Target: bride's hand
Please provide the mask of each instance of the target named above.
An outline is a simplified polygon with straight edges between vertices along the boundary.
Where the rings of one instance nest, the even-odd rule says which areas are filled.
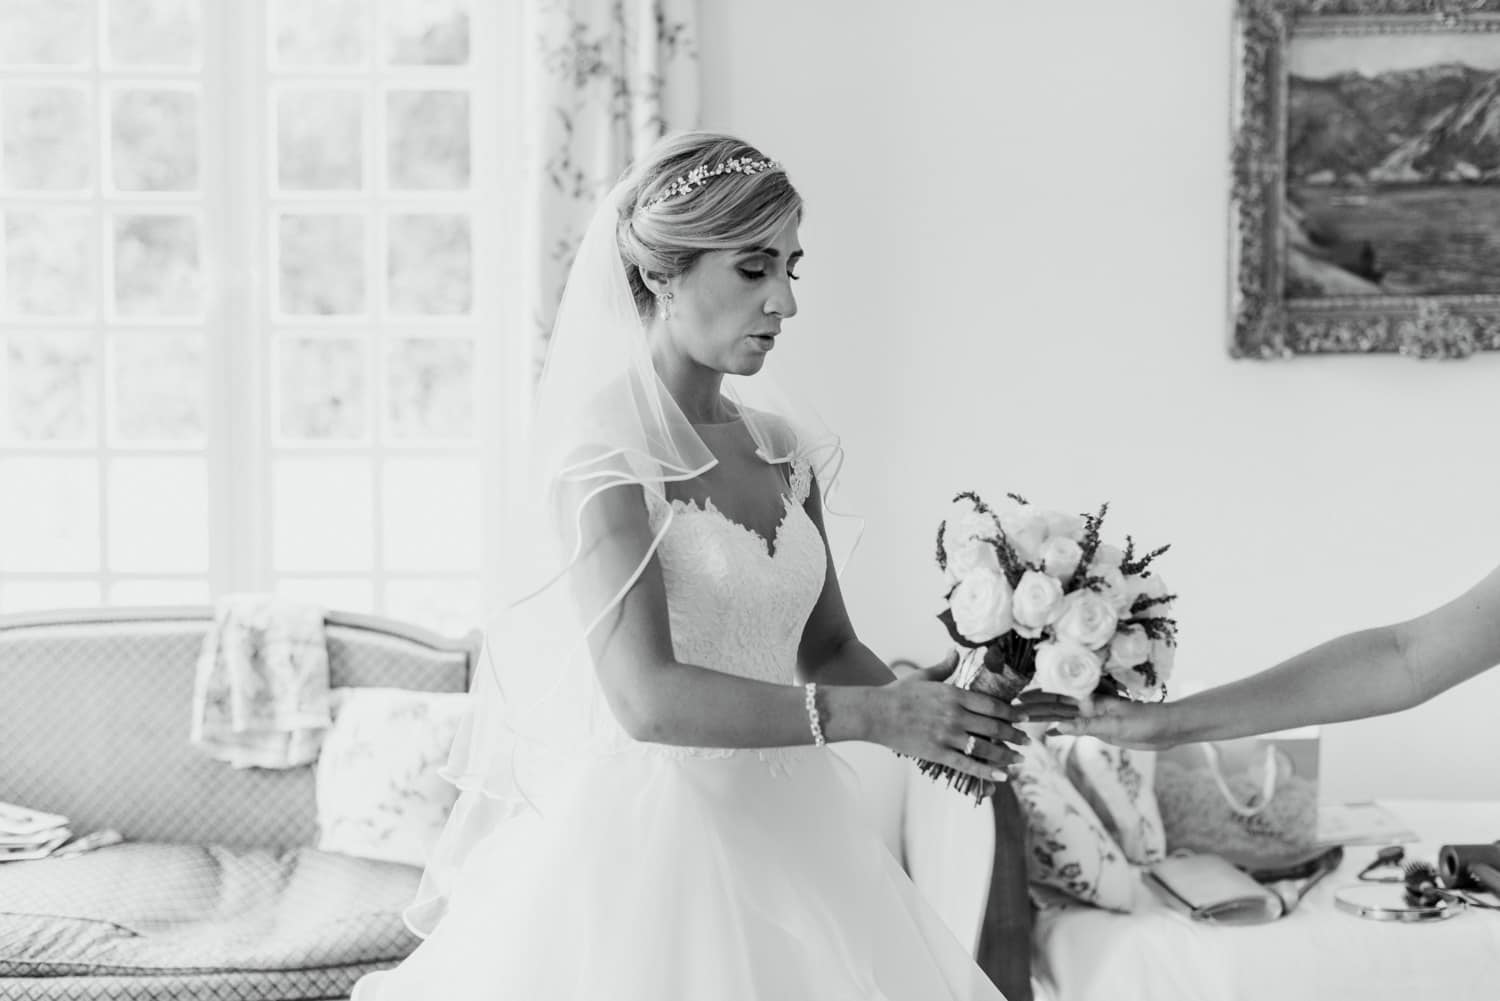
[[[872,702],[870,739],[905,755],[946,765],[957,771],[990,781],[1004,780],[1004,768],[1019,759],[1017,752],[1004,745],[1029,743],[1029,737],[1012,724],[1025,721],[1026,715],[1019,709],[989,695],[963,690],[943,682],[957,666],[957,655],[934,667],[918,670],[897,681],[870,690]],[[970,737],[975,737],[972,755],[964,753]]]

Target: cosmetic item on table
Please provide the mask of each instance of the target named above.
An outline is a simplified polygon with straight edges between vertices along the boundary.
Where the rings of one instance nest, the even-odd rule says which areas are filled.
[[[1500,897],[1500,841],[1492,844],[1469,844],[1445,845],[1440,848],[1438,859],[1438,872],[1444,886],[1453,889],[1466,889],[1485,890]]]

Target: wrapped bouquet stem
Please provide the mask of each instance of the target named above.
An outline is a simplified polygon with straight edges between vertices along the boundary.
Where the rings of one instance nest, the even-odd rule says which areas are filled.
[[[1030,687],[1083,701],[1098,692],[1138,700],[1164,700],[1175,654],[1176,622],[1170,615],[1174,597],[1150,567],[1168,546],[1138,555],[1129,535],[1124,549],[1102,542],[1100,531],[1109,506],[1091,515],[1072,515],[1034,507],[1017,495],[1009,495],[1003,505],[993,508],[972,491],[959,494],[938,532],[937,561],[947,580],[946,607],[939,616],[957,647],[961,658],[948,683],[1011,701]],[[981,800],[993,793],[995,785],[932,762],[922,762],[921,771]]]

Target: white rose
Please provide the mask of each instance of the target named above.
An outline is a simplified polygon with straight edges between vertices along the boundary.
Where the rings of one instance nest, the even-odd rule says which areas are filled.
[[[948,569],[954,580],[961,580],[977,569],[987,569],[998,573],[1000,569],[998,557],[992,544],[984,539],[972,538],[948,550]]]
[[[1114,609],[1105,598],[1094,592],[1084,590],[1069,594],[1063,599],[1061,615],[1054,626],[1053,632],[1059,640],[1074,643],[1095,651],[1107,643],[1114,637],[1119,618]]]
[[[1152,650],[1152,642],[1141,627],[1126,627],[1119,630],[1110,641],[1108,666],[1112,674],[1117,669],[1123,670],[1136,667],[1148,660]]]
[[[1171,679],[1175,666],[1175,646],[1161,639],[1152,640],[1151,654],[1150,659],[1157,676],[1159,682],[1164,683]]]
[[[965,547],[974,539],[993,539],[999,536],[999,523],[993,514],[980,512],[971,498],[962,498],[954,502],[943,524],[941,539],[945,559],[951,561],[958,550]]]
[[[1094,692],[1101,678],[1101,666],[1099,656],[1078,644],[1063,641],[1038,644],[1035,654],[1035,670],[1033,685],[1040,690],[1079,699],[1089,696]]]
[[[1042,572],[1027,570],[1016,586],[1012,603],[1012,610],[1016,632],[1023,637],[1034,638],[1040,635],[1043,629],[1056,621],[1062,610],[1063,590],[1058,580]]]
[[[963,637],[973,643],[987,643],[1008,631],[1012,627],[1011,604],[1012,591],[1004,575],[985,568],[977,568],[961,579],[949,599],[949,606],[956,628]]]
[[[1077,569],[1082,557],[1082,551],[1077,542],[1065,536],[1052,535],[1042,546],[1039,555],[1045,571],[1050,575],[1062,580],[1070,579]]]
[[[1091,566],[1110,567],[1118,567],[1124,562],[1124,552],[1116,546],[1105,544],[1099,544],[1096,549]]]
[[[1126,586],[1132,605],[1139,596],[1151,598],[1161,597],[1168,593],[1164,581],[1157,575],[1153,574],[1149,576],[1139,575],[1132,575],[1126,578]]]
[[[1033,507],[1019,506],[1014,509],[1000,514],[1000,526],[1021,560],[1027,563],[1038,563],[1041,547],[1049,535],[1045,515]]]
[[[1132,599],[1128,588],[1126,579],[1117,567],[1103,566],[1091,564],[1088,570],[1088,576],[1100,578],[1103,583],[1096,585],[1098,592],[1119,615],[1126,615]]]
[[[1043,516],[1047,526],[1049,538],[1064,537],[1076,542],[1081,542],[1086,527],[1083,518],[1076,514],[1067,514],[1056,511],[1045,511]]]

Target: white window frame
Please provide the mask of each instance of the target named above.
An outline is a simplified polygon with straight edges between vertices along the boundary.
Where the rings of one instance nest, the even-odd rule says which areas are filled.
[[[464,576],[392,571],[382,561],[379,472],[386,457],[454,454],[449,444],[392,445],[379,435],[384,351],[400,332],[439,336],[444,329],[473,332],[476,440],[458,451],[478,454],[482,488],[483,537],[476,540],[483,607],[492,608],[506,586],[500,496],[520,465],[521,425],[529,402],[532,338],[521,303],[520,237],[526,225],[523,164],[531,158],[522,113],[524,5],[471,0],[470,64],[464,69],[402,69],[395,79],[380,76],[372,9],[366,11],[367,75],[355,77],[298,69],[283,82],[344,79],[365,94],[363,191],[280,195],[274,192],[274,93],[283,80],[271,66],[268,0],[202,1],[202,65],[221,70],[200,76],[199,193],[104,199],[108,175],[107,107],[114,84],[167,81],[188,71],[131,68],[125,73],[88,70],[96,102],[91,154],[99,175],[91,200],[104,243],[94,257],[95,308],[89,320],[26,320],[27,327],[90,330],[98,348],[116,321],[108,301],[111,210],[148,203],[166,211],[200,211],[205,315],[185,326],[204,329],[206,463],[208,468],[209,590],[216,597],[230,592],[270,590],[277,579],[272,550],[273,338],[271,246],[273,207],[294,202],[314,210],[346,204],[366,217],[367,271],[367,317],[350,322],[372,341],[367,368],[370,442],[297,447],[302,454],[367,457],[374,488],[372,572],[326,573],[370,579],[380,610],[388,580]],[[472,247],[472,312],[462,319],[378,320],[386,263],[377,232],[408,200],[378,196],[376,172],[384,174],[383,106],[385,91],[455,78],[467,79],[470,105],[470,188],[464,192],[411,199],[409,208],[440,213],[448,206],[469,216]],[[0,444],[0,455],[94,457],[100,473],[99,573],[17,571],[8,576],[0,553],[0,578],[98,580],[106,601],[120,580],[187,575],[117,572],[108,565],[109,513],[102,502],[110,457],[192,453],[183,443],[121,444],[109,441],[110,360],[98,350],[100,397],[96,402],[97,440],[91,444]],[[54,83],[72,74],[27,70],[27,81]],[[47,193],[26,194],[19,202],[39,205],[50,200]],[[100,40],[107,27],[101,3],[94,18]],[[314,326],[324,331],[335,325],[320,317]],[[170,329],[172,323],[152,320],[152,328]]]

